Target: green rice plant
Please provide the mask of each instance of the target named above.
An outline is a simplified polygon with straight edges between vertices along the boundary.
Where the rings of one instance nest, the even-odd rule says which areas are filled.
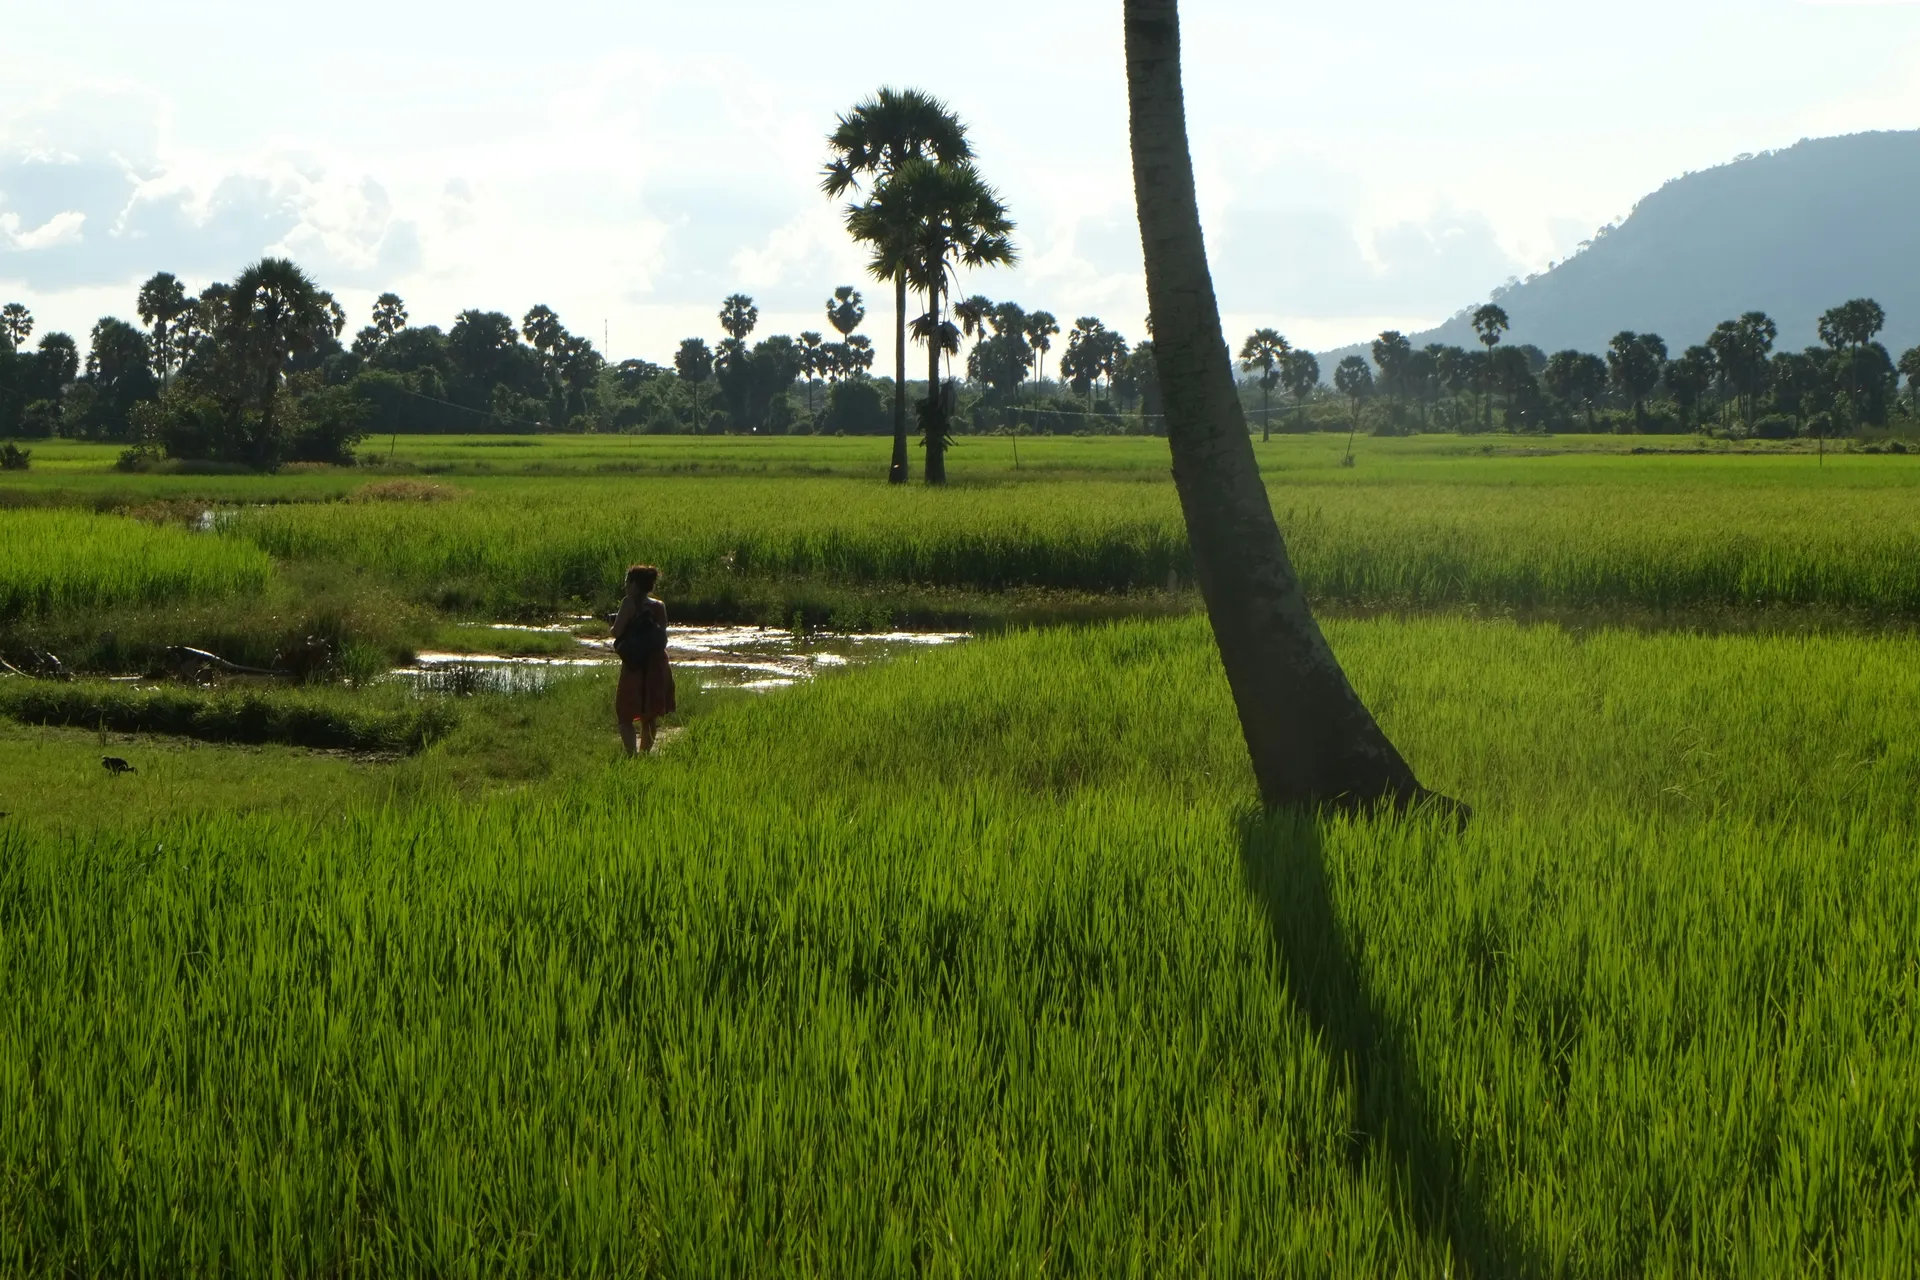
[[[874,590],[911,587],[997,592],[1018,589],[1110,593],[1156,592],[1194,580],[1172,487],[1135,481],[1073,479],[923,492],[851,480],[730,478],[606,482],[522,480],[451,502],[291,505],[247,510],[228,531],[280,557],[354,563],[428,592],[463,583],[468,595],[492,609],[608,598],[627,563],[647,559],[666,568],[672,592],[711,597],[759,583],[821,583]],[[1909,486],[1861,484],[1820,490],[1791,483],[1734,483],[1735,476],[1607,482],[1550,474],[1527,486],[1396,478],[1375,484],[1269,481],[1295,561],[1315,599],[1355,606],[1684,610],[1799,607],[1894,619],[1920,617],[1920,509]]]
[[[273,568],[268,556],[249,544],[149,526],[135,521],[68,510],[0,509],[0,620],[93,607],[153,604],[188,599],[242,595],[262,590]]]
[[[1162,442],[1149,440],[1037,441],[1019,472],[991,438],[962,444],[949,491],[889,488],[867,466],[872,440],[550,437],[515,441],[445,437],[406,442],[422,463],[438,458],[459,482],[378,479],[339,471],[268,477],[113,476],[66,469],[0,484],[0,499],[170,511],[195,501],[245,504],[220,522],[224,535],[283,558],[354,566],[461,611],[521,612],[608,601],[627,562],[662,563],[683,601],[726,613],[725,602],[764,598],[784,622],[808,595],[1045,592],[1141,599],[1194,581]],[[1878,620],[1920,618],[1920,460],[1904,457],[1810,458],[1779,451],[1625,454],[1625,440],[1473,441],[1434,437],[1373,441],[1359,468],[1339,468],[1336,444],[1300,436],[1262,446],[1260,456],[1298,567],[1316,600],[1352,608],[1685,613],[1792,609]],[[443,501],[332,501],[404,492]]]
[[[1920,1249],[1919,889],[1911,715],[1920,695],[1920,642],[1905,637],[1652,637],[1447,621],[1342,623],[1331,638],[1423,776],[1479,806],[1464,834],[1414,821],[1260,817],[1203,622],[1011,634],[715,709],[663,755],[478,804],[366,805],[320,816],[204,816],[73,839],[26,825],[0,829],[0,1273],[750,1275],[1900,1275]]]

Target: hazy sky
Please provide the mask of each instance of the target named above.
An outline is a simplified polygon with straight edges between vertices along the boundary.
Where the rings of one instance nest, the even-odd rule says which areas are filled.
[[[955,7],[736,0],[520,5],[349,0],[299,6],[237,0],[0,2],[0,301],[25,300],[48,327],[83,334],[104,313],[131,318],[138,281],[167,268],[197,288],[267,251],[289,253],[344,301],[357,328],[380,289],[402,293],[416,322],[445,324],[468,305],[520,313],[542,301],[612,354],[666,360],[682,336],[716,337],[718,300],[738,289],[759,299],[763,333],[824,328],[820,305],[837,283],[862,282],[862,263],[815,184],[833,115],[881,83],[918,85],[948,98],[968,119],[981,163],[1020,221],[1021,266],[974,276],[968,289],[1071,317],[1092,312],[1137,338],[1145,303],[1131,202],[1118,0],[983,0]],[[1375,0],[1367,6],[1188,0],[1184,8],[1189,116],[1214,269],[1230,333],[1267,323],[1318,347],[1440,320],[1511,276],[1544,268],[1670,177],[1814,135],[1920,126],[1920,4],[1895,0],[1612,0],[1607,5],[1511,0]],[[889,303],[870,287],[868,332],[884,334]]]

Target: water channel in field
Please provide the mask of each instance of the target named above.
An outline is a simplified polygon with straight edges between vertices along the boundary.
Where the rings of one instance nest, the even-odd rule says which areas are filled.
[[[754,626],[671,626],[667,653],[679,679],[695,678],[702,687],[769,692],[803,683],[826,671],[882,661],[901,653],[965,642],[970,635],[956,632],[812,633],[802,636],[790,631]],[[458,694],[531,692],[585,668],[608,668],[619,666],[602,619],[581,616],[550,625],[483,624],[476,631],[560,636],[559,652],[530,656],[479,653],[421,652],[412,665],[394,670],[390,678],[409,682],[422,691]]]

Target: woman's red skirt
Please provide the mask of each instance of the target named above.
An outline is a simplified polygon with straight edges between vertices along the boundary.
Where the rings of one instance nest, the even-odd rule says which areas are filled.
[[[664,652],[653,655],[641,663],[623,665],[616,695],[616,714],[622,724],[641,719],[653,719],[673,713],[676,709],[674,682],[669,662]]]

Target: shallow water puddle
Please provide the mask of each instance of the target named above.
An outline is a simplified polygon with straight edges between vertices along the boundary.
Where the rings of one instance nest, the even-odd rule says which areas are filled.
[[[702,686],[765,692],[790,687],[813,678],[822,671],[880,661],[902,652],[963,642],[971,637],[967,633],[906,631],[872,634],[811,634],[801,638],[789,631],[751,626],[676,626],[670,629],[668,657],[682,679],[692,673]],[[550,625],[490,624],[492,630],[574,635],[579,649],[576,653],[527,657],[482,654],[420,653],[414,666],[396,669],[390,674],[425,690],[450,693],[502,692],[515,693],[534,691],[583,667],[614,666],[618,661],[605,635],[580,636],[578,630],[603,626],[597,619],[585,618]]]

